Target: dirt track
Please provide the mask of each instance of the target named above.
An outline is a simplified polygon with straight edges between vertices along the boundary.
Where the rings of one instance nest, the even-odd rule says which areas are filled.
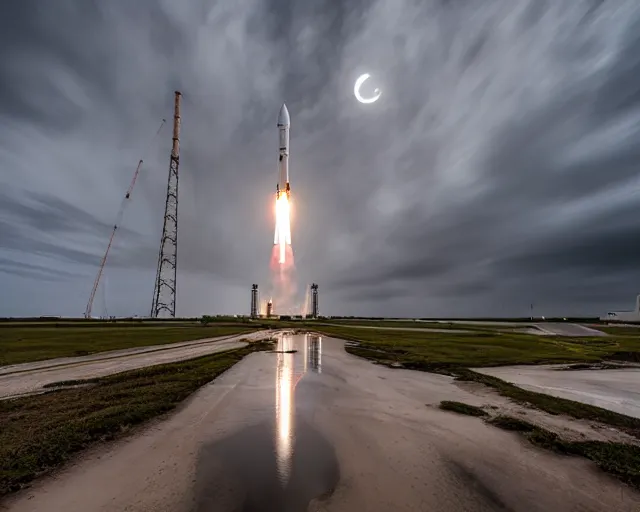
[[[85,512],[138,511],[293,511],[510,511],[639,511],[640,495],[606,475],[585,459],[559,456],[533,447],[517,435],[496,429],[478,419],[438,410],[440,400],[459,400],[474,403],[488,399],[461,388],[446,376],[385,368],[346,354],[341,341],[298,336],[285,340],[284,349],[297,349],[298,353],[255,353],[200,391],[178,412],[126,441],[96,451],[55,477],[40,482],[7,502],[8,510],[22,512],[81,510]]]
[[[109,375],[129,370],[165,363],[184,360],[221,351],[239,348],[247,344],[242,339],[252,340],[261,339],[270,335],[271,331],[259,331],[257,332],[171,344],[97,353],[89,356],[54,359],[23,364],[0,367],[0,399],[41,392],[44,385],[62,381],[84,379]]]

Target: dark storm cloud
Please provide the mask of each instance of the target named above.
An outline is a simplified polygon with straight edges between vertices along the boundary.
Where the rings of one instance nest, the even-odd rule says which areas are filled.
[[[68,278],[75,277],[76,274],[73,273],[50,268],[42,265],[37,265],[15,261],[5,258],[0,258],[0,272],[4,272],[8,274],[18,275],[24,277],[41,280],[58,281],[63,281]]]
[[[634,0],[586,1],[490,0],[486,2],[385,0],[298,2],[291,0],[86,2],[24,0],[1,7],[0,34],[0,268],[15,289],[18,276],[59,278],[44,295],[34,279],[25,279],[10,311],[36,306],[50,313],[50,303],[34,304],[34,297],[69,297],[58,304],[61,314],[77,313],[98,264],[137,160],[146,160],[108,260],[111,296],[118,315],[147,308],[146,290],[152,289],[164,204],[174,89],[183,91],[179,223],[179,313],[245,312],[248,284],[257,281],[268,294],[276,163],[276,115],[283,100],[292,114],[291,181],[293,193],[293,239],[300,289],[313,280],[321,285],[323,313],[428,316],[526,314],[532,300],[540,314],[601,313],[631,301],[636,292],[640,206],[636,165],[640,155],[640,11]],[[371,72],[384,95],[375,105],[357,105],[352,94],[353,82],[360,72]],[[169,121],[154,143],[151,138],[162,117]]]
[[[585,283],[593,272],[605,272],[613,277],[637,258],[631,237],[638,227],[628,220],[638,216],[638,203],[620,204],[613,192],[617,187],[633,186],[637,148],[632,139],[639,129],[637,108],[619,117],[593,107],[614,80],[629,81],[624,89],[640,91],[639,74],[617,72],[626,67],[616,59],[610,60],[606,75],[596,69],[583,81],[568,77],[542,97],[535,98],[536,88],[520,82],[505,83],[502,101],[491,101],[510,69],[488,79],[492,62],[487,55],[481,67],[459,77],[462,83],[479,84],[479,88],[470,88],[469,96],[479,100],[453,134],[454,141],[443,139],[436,147],[436,166],[452,175],[450,187],[441,187],[448,177],[433,176],[433,167],[413,165],[405,174],[422,199],[411,200],[411,191],[401,194],[406,204],[399,207],[394,221],[382,235],[388,247],[365,246],[359,251],[375,255],[374,267],[360,266],[345,279],[354,283],[379,282],[377,293],[384,296],[385,281],[423,282],[422,292],[412,287],[429,304],[434,288],[443,296],[458,293],[464,300],[470,290],[494,290],[496,298],[509,275],[524,276],[520,285],[525,293],[550,291],[559,281],[565,289],[574,288],[573,280]],[[447,157],[448,146],[474,145],[478,139],[487,139],[473,152],[472,165],[461,168],[469,174],[455,187],[455,166],[441,167],[441,156]],[[571,55],[570,48],[593,43],[594,35],[576,34],[575,40],[567,39],[553,56],[570,71],[580,70],[579,55]],[[481,59],[491,46],[485,35],[480,49],[471,33],[469,48],[463,44],[459,54],[467,70],[469,60]],[[638,44],[632,28],[615,35],[627,66],[637,69],[634,60],[623,55]],[[545,283],[535,279],[550,268],[562,269],[565,278]],[[483,112],[482,101],[510,115],[494,126],[496,112]],[[518,95],[525,85],[531,90],[514,110],[508,95]],[[580,200],[582,213],[568,222],[565,217]],[[420,132],[426,138],[436,130],[425,125]],[[455,113],[460,106],[454,99],[446,107]],[[440,114],[440,122],[446,123],[452,112]],[[521,78],[526,80],[530,70],[520,69]],[[602,36],[614,37],[612,26]],[[485,125],[474,128],[476,118]],[[619,252],[607,257],[607,250]],[[437,203],[437,208],[429,208],[430,202]],[[584,292],[594,292],[583,284]],[[609,291],[609,301],[617,293]],[[456,84],[454,91],[466,88]],[[564,292],[569,301],[576,298]],[[456,138],[469,137],[455,144]],[[594,53],[603,49],[593,45]],[[440,188],[439,195],[429,192]]]
[[[28,192],[19,198],[0,191],[0,218],[7,218],[14,216],[20,220],[28,228],[49,234],[78,233],[90,233],[95,232],[108,233],[113,229],[113,224],[109,224],[97,218],[90,213],[64,200],[49,194]],[[120,231],[131,236],[136,234],[123,226]]]
[[[51,257],[60,260],[65,260],[70,263],[89,264],[98,264],[99,258],[95,255],[90,254],[83,250],[62,245],[50,240],[29,236],[23,231],[10,224],[0,223],[0,235],[2,238],[2,245],[3,249],[8,249],[14,252],[19,252],[41,256]],[[54,261],[51,265],[55,265]]]
[[[97,252],[87,251],[83,243],[74,243],[75,247],[57,242],[62,236],[69,235],[84,237],[92,237],[99,236],[102,240],[106,240],[113,227],[87,212],[61,199],[48,194],[27,192],[19,196],[8,194],[4,191],[0,196],[0,237],[2,249],[12,251],[13,255],[21,253],[48,257],[74,264],[97,265],[101,256]],[[0,271],[22,276],[29,272],[32,277],[43,276],[69,277],[78,275],[56,269],[54,263],[49,267],[31,265],[18,261],[0,257]],[[135,249],[136,233],[124,227],[118,230],[118,236],[124,239],[131,248]]]
[[[640,242],[635,234],[640,228],[639,224],[635,229],[616,229],[608,231],[604,229],[596,233],[583,234],[573,240],[565,235],[544,246],[527,250],[524,254],[514,254],[507,260],[501,262],[502,271],[506,273],[511,272],[520,273],[531,270],[540,272],[551,271],[561,268],[571,268],[575,271],[581,271],[585,277],[598,273],[615,271],[633,273],[638,271],[638,260],[640,256]]]

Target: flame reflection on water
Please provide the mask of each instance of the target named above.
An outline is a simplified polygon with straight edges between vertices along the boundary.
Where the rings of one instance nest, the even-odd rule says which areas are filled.
[[[275,440],[276,462],[278,476],[282,485],[286,486],[290,478],[295,436],[295,388],[310,366],[313,372],[321,373],[321,362],[322,342],[321,337],[307,334],[303,337],[302,364],[295,365],[297,361],[295,353],[284,353],[296,349],[293,336],[283,334],[278,341],[277,353],[275,410],[276,416],[276,433]]]

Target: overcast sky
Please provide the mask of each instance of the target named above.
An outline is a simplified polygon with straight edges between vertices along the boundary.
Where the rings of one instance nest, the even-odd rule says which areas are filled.
[[[93,314],[144,315],[150,311],[167,181],[174,89],[183,92],[179,214],[178,315],[248,313],[251,282],[267,289],[273,234],[273,204],[277,173],[277,113],[284,100],[292,116],[290,173],[293,203],[293,244],[300,292],[312,281],[319,283],[321,314],[417,316],[527,315],[532,302],[536,314],[598,314],[631,307],[640,286],[640,6],[636,0],[318,0],[311,2],[288,0],[109,0],[3,1],[0,10],[0,315],[82,315],[119,206],[140,158],[146,159],[123,220]],[[353,96],[353,82],[362,71],[373,75],[365,87],[379,86],[384,93],[376,104],[360,105]],[[162,117],[169,121],[154,141]]]

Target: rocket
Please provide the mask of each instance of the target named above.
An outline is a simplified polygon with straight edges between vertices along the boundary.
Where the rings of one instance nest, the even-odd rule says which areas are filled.
[[[289,161],[289,138],[290,120],[289,113],[285,104],[283,104],[280,110],[277,123],[279,134],[279,149],[278,180],[276,186],[276,199],[275,204],[276,214],[276,218],[274,238],[274,246],[277,246],[278,262],[280,266],[284,265],[288,262],[292,262],[291,257],[287,257],[287,253],[291,251],[290,204],[290,195],[289,172],[288,165]]]
[[[279,198],[285,192],[288,199],[290,195],[289,172],[289,141],[290,119],[289,112],[284,102],[279,113],[277,125],[279,132],[279,153],[278,176],[278,181],[276,187],[276,198]]]

